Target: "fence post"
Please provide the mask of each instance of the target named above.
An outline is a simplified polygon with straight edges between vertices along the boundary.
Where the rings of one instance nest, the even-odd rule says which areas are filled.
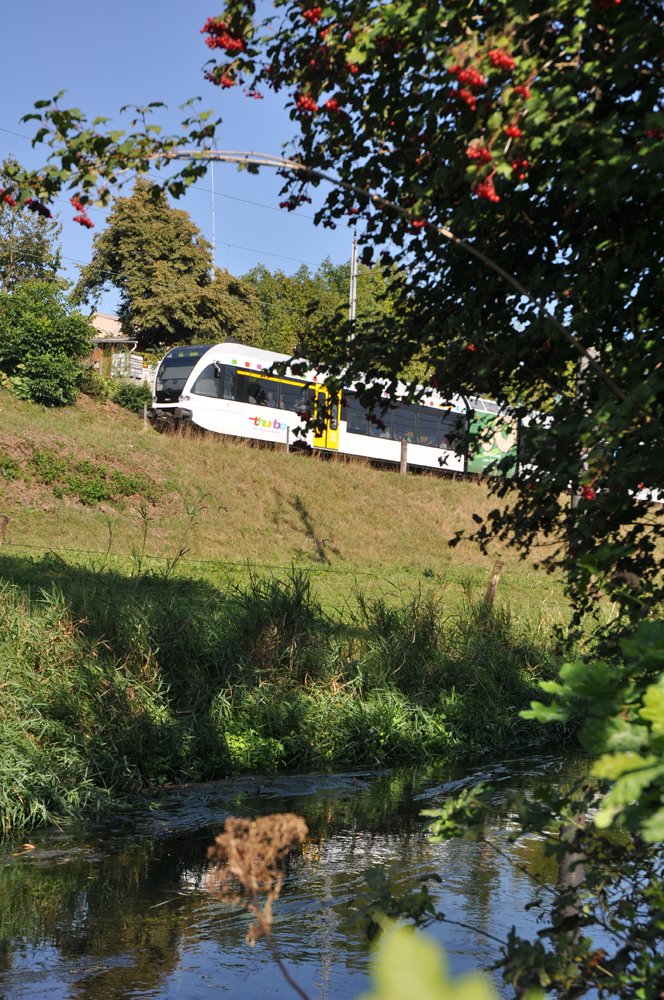
[[[408,466],[407,455],[408,443],[404,438],[401,441],[400,470],[400,474],[405,475],[407,472]]]
[[[147,412],[148,406],[147,408],[147,403],[143,403],[143,432],[147,431],[148,425]]]
[[[493,573],[484,598],[484,604],[486,608],[490,609],[493,605],[500,576],[504,565],[502,561],[497,561],[494,566]]]
[[[288,424],[286,427],[285,445],[285,449],[286,453],[289,453],[290,445],[290,427]]]
[[[2,514],[4,515],[0,515],[0,546],[5,540],[6,532],[9,521],[9,516]]]

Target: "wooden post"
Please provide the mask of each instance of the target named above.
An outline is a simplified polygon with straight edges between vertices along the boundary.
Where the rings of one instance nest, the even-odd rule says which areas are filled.
[[[407,454],[408,443],[404,438],[401,441],[400,470],[400,474],[405,475],[407,472],[408,467]]]
[[[4,515],[0,515],[0,546],[5,540],[7,527],[9,522],[9,516],[2,514]]]
[[[144,403],[143,408],[143,432],[147,431],[148,425],[147,412],[148,406],[147,408],[147,403]]]
[[[286,453],[289,453],[290,445],[290,429],[289,425],[286,426],[285,445],[285,449]]]
[[[502,561],[496,561],[490,582],[487,589],[484,599],[484,604],[489,610],[493,605],[497,588],[503,566],[504,565]]]

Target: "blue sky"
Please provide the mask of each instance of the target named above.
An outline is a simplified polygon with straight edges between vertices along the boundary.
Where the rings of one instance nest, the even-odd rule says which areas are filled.
[[[113,120],[122,105],[163,101],[168,105],[155,120],[176,131],[180,119],[179,104],[193,96],[202,96],[201,108],[211,108],[223,118],[217,137],[218,148],[278,153],[294,131],[280,97],[269,95],[262,101],[249,100],[238,91],[222,91],[203,80],[202,67],[209,53],[200,30],[207,17],[220,12],[214,0],[116,0],[111,5],[79,0],[23,0],[19,18],[12,17],[12,30],[3,32],[3,51],[0,63],[0,159],[12,155],[28,167],[44,163],[46,147],[32,148],[26,136],[31,136],[35,123],[20,124],[20,118],[31,111],[34,102],[66,88],[65,106],[78,106],[91,117],[102,114]],[[313,226],[311,207],[294,214],[278,209],[280,179],[266,169],[257,176],[218,164],[214,171],[216,234],[216,263],[239,276],[258,263],[292,273],[303,262],[314,268],[328,255],[336,264],[350,258],[351,230],[343,226],[334,231]],[[54,205],[63,223],[62,246],[68,276],[75,280],[78,263],[90,260],[93,236],[104,226],[105,211],[90,210],[96,229],[89,231],[72,222],[74,212],[66,201]],[[212,234],[212,186],[209,172],[176,206],[187,210],[209,240]],[[116,299],[114,292],[105,297],[101,307],[112,312]]]

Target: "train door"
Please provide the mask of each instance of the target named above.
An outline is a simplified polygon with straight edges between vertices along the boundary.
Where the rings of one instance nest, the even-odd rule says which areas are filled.
[[[330,450],[338,450],[339,444],[339,430],[340,408],[341,402],[339,393],[331,393],[323,386],[311,386],[311,391],[313,395],[314,411],[314,431],[313,441],[314,447]]]

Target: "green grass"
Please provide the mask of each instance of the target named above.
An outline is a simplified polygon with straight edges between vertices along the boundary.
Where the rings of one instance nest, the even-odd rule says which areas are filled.
[[[295,569],[285,581],[251,576],[247,583],[220,591],[206,582],[142,573],[127,577],[107,568],[83,569],[53,557],[19,566],[16,557],[1,557],[0,571],[17,582],[3,585],[0,630],[0,740],[0,825],[3,831],[88,813],[123,795],[168,782],[212,779],[243,771],[417,761],[532,742],[535,730],[516,715],[534,694],[534,679],[552,675],[558,660],[551,635],[500,610],[492,613],[473,603],[451,613],[444,603],[420,594],[401,604],[360,600],[354,614],[329,616],[319,604],[307,575]]]
[[[478,596],[486,589],[495,557],[505,562],[498,598],[537,617],[541,614],[563,622],[567,613],[560,580],[542,573],[499,546],[487,557],[469,540],[450,550],[447,542],[458,529],[473,530],[473,512],[483,516],[495,505],[483,485],[423,475],[401,477],[395,473],[376,470],[361,462],[323,461],[254,448],[228,439],[165,436],[142,428],[142,421],[109,402],[96,402],[84,396],[78,406],[54,411],[16,400],[0,390],[0,512],[9,516],[5,550],[20,554],[51,552],[86,566],[97,565],[105,552],[118,573],[132,573],[134,554],[140,550],[142,563],[160,571],[178,555],[176,575],[204,580],[223,589],[228,578],[246,581],[252,569],[264,575],[283,575],[292,563],[309,569],[322,604],[331,609],[343,607],[359,592],[371,597],[429,590],[460,606],[470,589]]]

